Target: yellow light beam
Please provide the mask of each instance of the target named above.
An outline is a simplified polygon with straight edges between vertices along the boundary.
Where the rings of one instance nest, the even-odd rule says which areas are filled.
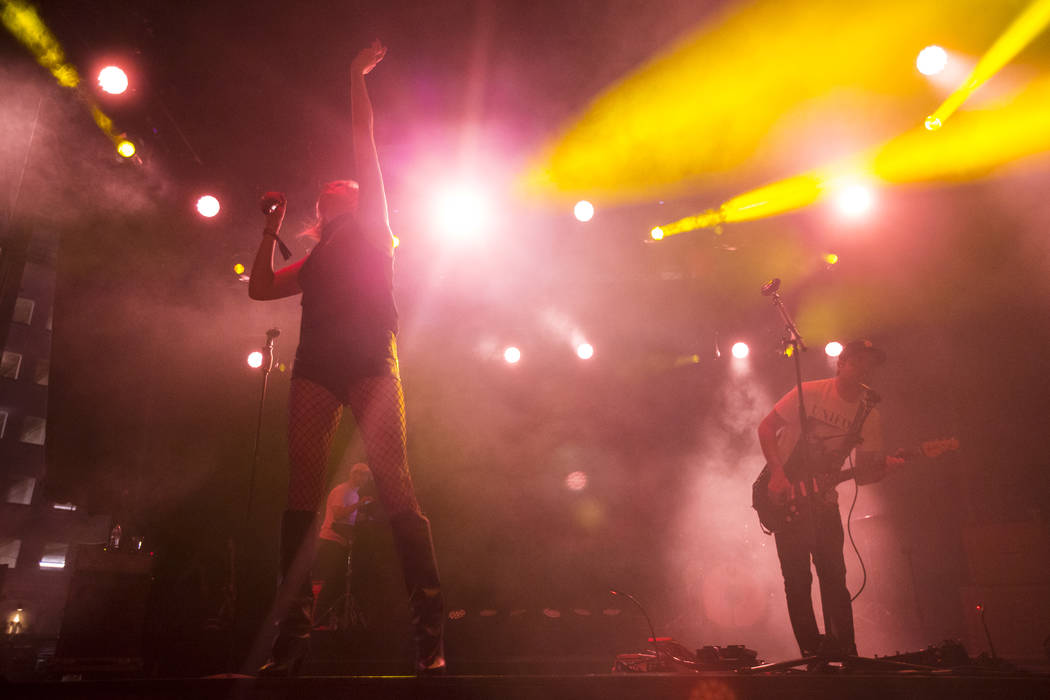
[[[710,209],[700,214],[686,217],[659,227],[664,237],[704,228],[713,228],[723,223],[733,223],[758,219],[789,212],[810,205],[820,197],[826,185],[826,178],[813,173],[808,173],[758,188],[729,199],[716,209]]]
[[[1031,83],[1014,97],[1009,105],[999,109],[964,112],[957,117],[951,129],[931,134],[920,127],[904,132],[876,147],[810,172],[756,189],[728,200],[719,207],[660,227],[667,236],[730,222],[746,221],[789,212],[815,203],[847,173],[889,184],[899,184],[936,181],[963,181],[987,175],[1005,164],[1050,150],[1050,80],[1048,76]]]
[[[944,123],[963,103],[971,94],[1009,62],[1039,34],[1045,29],[1050,20],[1050,0],[1034,0],[1031,4],[1020,14],[998,38],[980,60],[962,85],[954,91],[934,113],[926,118],[925,127],[929,130],[939,129]]]
[[[61,45],[42,20],[34,7],[30,4],[21,0],[0,0],[0,21],[11,34],[32,54],[39,64],[48,70],[61,86],[74,90],[87,106],[96,124],[116,147],[126,141],[123,134],[117,132],[111,119],[101,111],[88,94],[81,89],[80,77],[75,67],[66,60]]]
[[[74,88],[79,85],[80,79],[75,67],[66,62],[62,48],[57,40],[40,18],[35,8],[28,3],[15,0],[1,0],[0,20],[12,35],[16,37],[34,56],[40,65],[48,69],[63,87]]]

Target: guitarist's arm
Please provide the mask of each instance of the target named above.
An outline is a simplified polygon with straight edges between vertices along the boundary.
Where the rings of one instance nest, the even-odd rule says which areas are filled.
[[[779,452],[777,434],[788,424],[774,409],[761,421],[758,427],[758,435],[761,448],[770,470],[770,478],[768,489],[773,496],[780,500],[786,497],[790,491],[790,484],[784,471],[784,464]]]

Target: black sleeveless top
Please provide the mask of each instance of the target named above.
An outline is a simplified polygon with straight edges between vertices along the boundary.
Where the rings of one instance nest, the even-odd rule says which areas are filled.
[[[302,293],[302,315],[300,337],[293,374],[321,384],[345,403],[348,386],[356,379],[371,376],[398,376],[395,336],[398,329],[398,316],[393,294],[393,250],[383,250],[365,238],[352,213],[334,219],[323,228],[321,238],[299,271],[298,280]]]

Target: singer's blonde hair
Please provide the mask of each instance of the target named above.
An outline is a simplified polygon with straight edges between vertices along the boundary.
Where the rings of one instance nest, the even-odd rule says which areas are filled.
[[[337,180],[326,183],[322,188],[316,204],[316,219],[314,224],[299,234],[299,235],[319,242],[324,225],[339,215],[357,212],[359,200],[359,186],[357,182],[352,180]]]

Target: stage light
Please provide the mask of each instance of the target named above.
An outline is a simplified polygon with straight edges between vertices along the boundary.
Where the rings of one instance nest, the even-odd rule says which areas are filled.
[[[595,212],[594,207],[588,200],[579,200],[574,207],[574,215],[577,220],[581,222],[589,222],[593,217]]]
[[[576,491],[581,491],[586,487],[588,479],[586,473],[582,471],[575,471],[566,476],[565,485],[569,490]]]
[[[839,260],[838,255],[833,253],[828,253],[823,256],[823,261],[829,265],[835,265]]]
[[[925,125],[928,130],[936,130],[982,85],[991,78],[1007,64],[1050,24],[1050,0],[1034,0],[1021,12],[985,53],[969,75],[955,91],[925,120]]]
[[[136,147],[131,141],[124,139],[117,144],[117,151],[119,155],[126,159],[132,158],[136,152]]]
[[[935,75],[943,71],[947,64],[948,58],[947,52],[939,46],[931,45],[920,51],[916,60],[916,66],[920,73],[928,76]]]
[[[833,358],[838,357],[841,353],[843,349],[842,344],[836,341],[833,341],[826,344],[825,348],[825,352],[827,356]]]
[[[505,348],[503,355],[505,361],[509,364],[515,364],[521,360],[521,353],[519,349],[513,346]]]
[[[743,342],[737,342],[732,345],[731,352],[734,358],[743,359],[749,355],[749,346]]]
[[[234,270],[235,274],[240,275],[244,274],[245,270],[246,269],[244,265],[240,263],[236,263],[234,266]]]
[[[592,358],[594,354],[594,349],[592,345],[588,343],[580,343],[576,348],[576,353],[579,358],[584,360]]]
[[[199,214],[206,218],[211,218],[215,216],[219,213],[221,207],[217,198],[211,195],[204,195],[197,200],[196,207]]]
[[[658,241],[664,239],[664,230],[660,227],[654,227],[650,233],[651,238]]]
[[[444,233],[463,238],[472,238],[480,233],[489,224],[490,208],[488,200],[477,187],[467,184],[462,184],[439,192],[434,201],[434,213],[437,226]]]
[[[129,84],[128,78],[125,72],[117,66],[107,66],[100,71],[98,77],[98,82],[102,90],[110,94],[117,95],[124,93],[127,89]]]
[[[870,210],[874,202],[874,197],[869,187],[859,184],[852,184],[841,187],[835,197],[836,205],[841,214],[851,218],[855,218],[861,216]]]
[[[254,369],[257,369],[261,367],[263,363],[263,356],[262,352],[258,351],[254,351],[249,354],[247,358],[247,362],[248,366]]]

